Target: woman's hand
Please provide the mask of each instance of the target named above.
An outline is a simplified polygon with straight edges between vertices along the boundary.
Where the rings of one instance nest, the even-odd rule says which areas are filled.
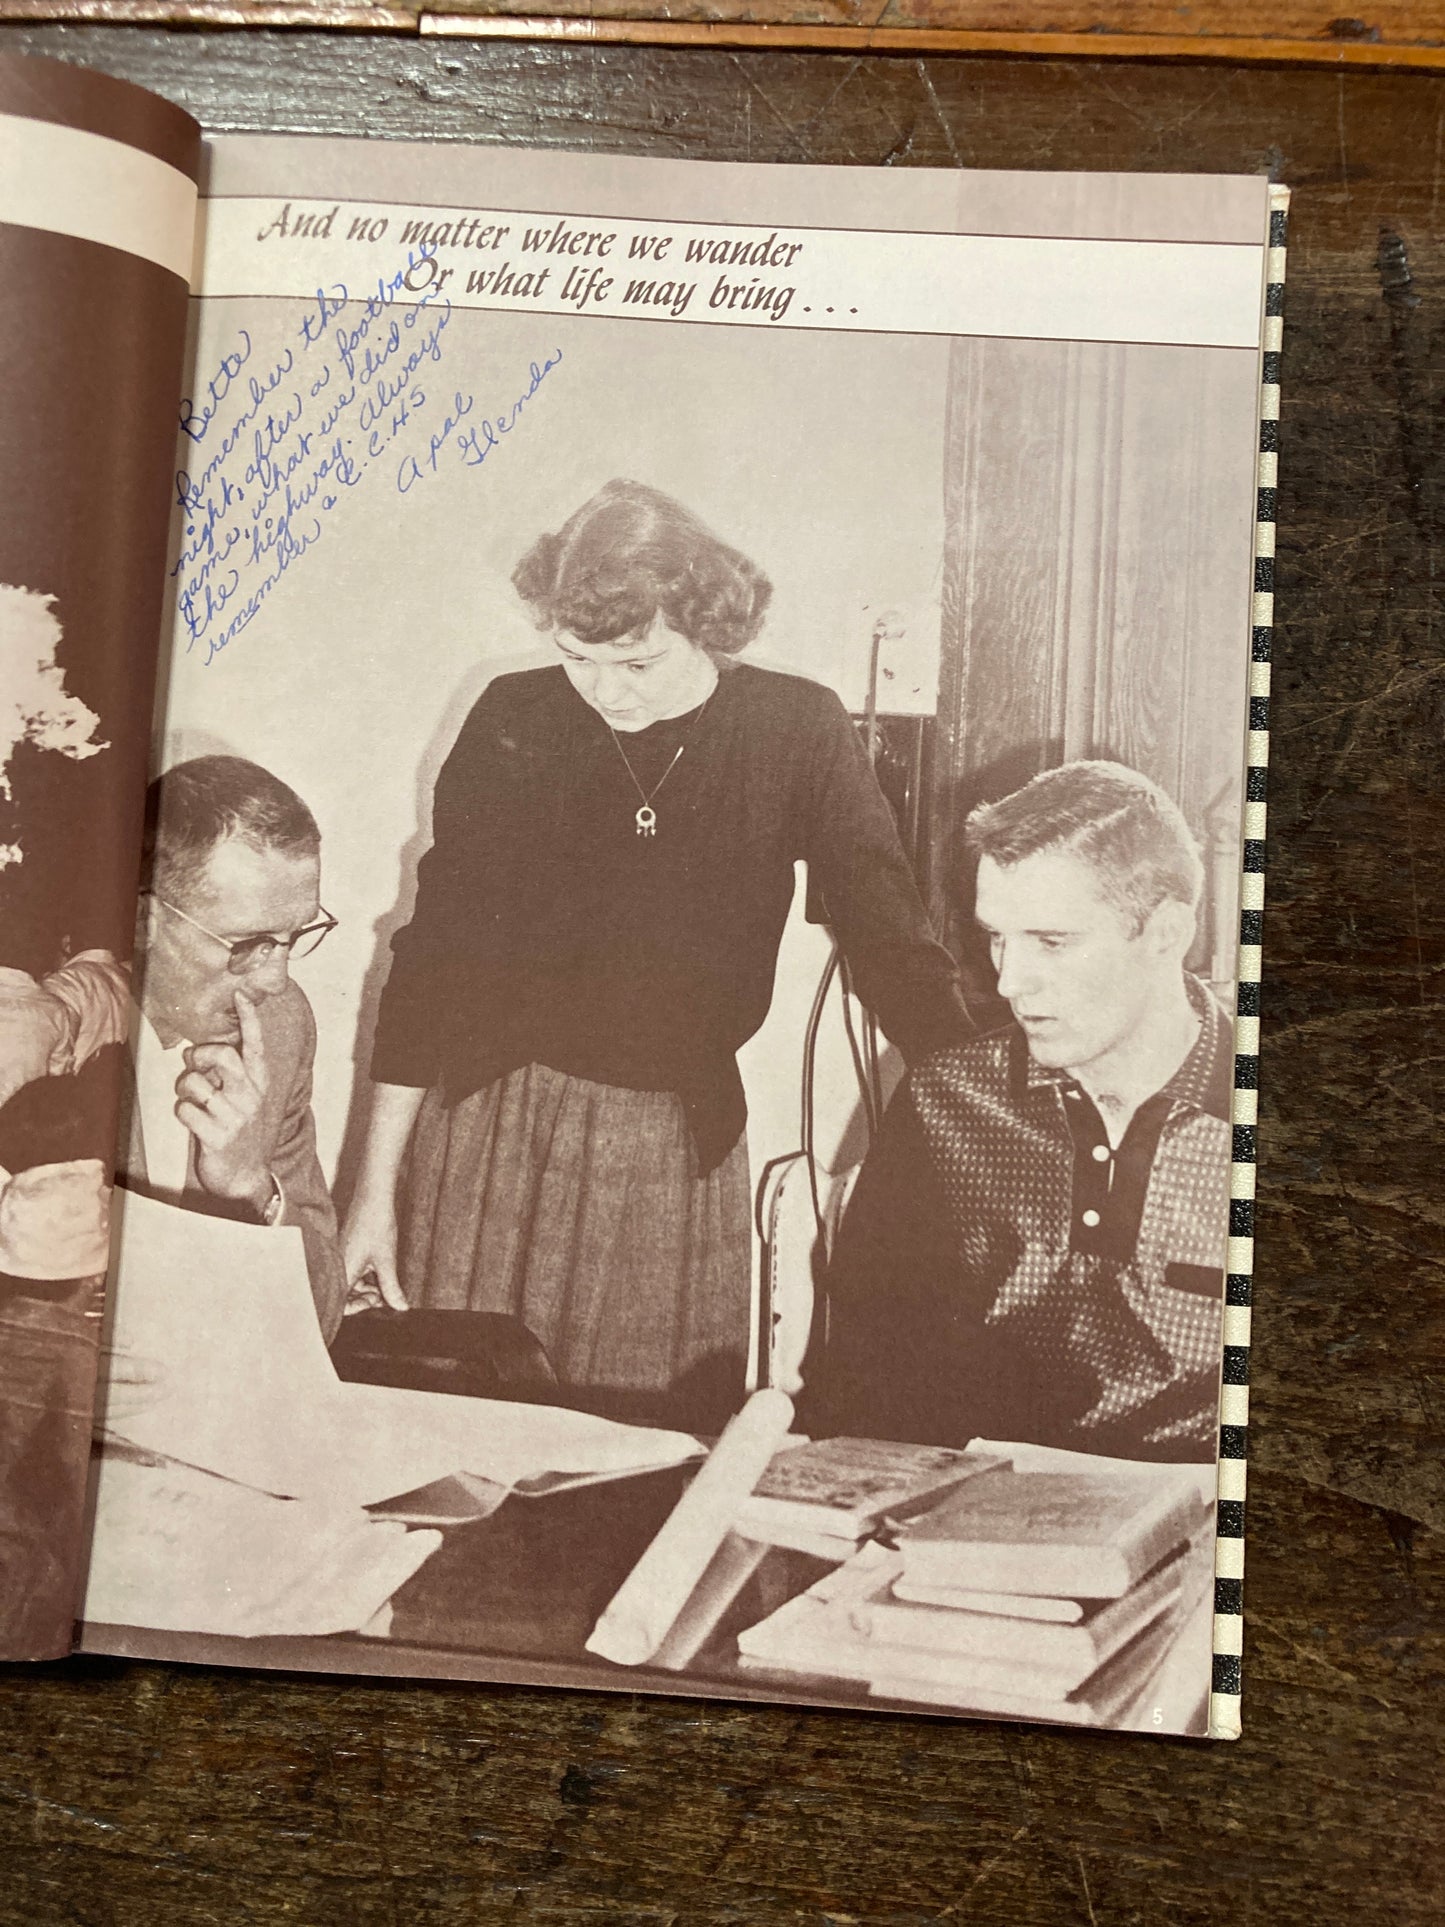
[[[349,1291],[345,1313],[386,1307],[395,1310],[406,1310],[409,1303],[400,1285],[397,1258],[398,1242],[397,1219],[393,1194],[388,1188],[359,1189],[353,1200],[342,1233],[342,1251]]]
[[[350,1295],[343,1310],[350,1312],[385,1307],[405,1311],[409,1305],[400,1285],[397,1262],[398,1240],[396,1198],[402,1164],[423,1096],[421,1088],[378,1084],[373,1090],[372,1113],[359,1178],[342,1234],[342,1249]]]

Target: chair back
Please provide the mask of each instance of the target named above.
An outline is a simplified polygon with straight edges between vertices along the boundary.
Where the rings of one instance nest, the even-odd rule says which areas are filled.
[[[757,1213],[762,1252],[757,1285],[758,1383],[795,1395],[802,1387],[802,1369],[816,1327],[826,1323],[825,1274],[834,1239],[859,1169],[856,1165],[837,1175],[818,1170],[816,1205],[805,1153],[797,1152],[770,1162],[760,1178]]]

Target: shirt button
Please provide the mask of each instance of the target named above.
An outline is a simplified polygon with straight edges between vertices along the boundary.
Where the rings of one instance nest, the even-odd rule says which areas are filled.
[[[1105,1144],[1096,1144],[1092,1149],[1092,1156],[1096,1162],[1107,1162],[1111,1155],[1109,1147]]]
[[[1082,1214],[1082,1221],[1085,1226],[1092,1229],[1098,1226],[1100,1222],[1100,1215],[1098,1211],[1093,1209],[1087,1209]]]

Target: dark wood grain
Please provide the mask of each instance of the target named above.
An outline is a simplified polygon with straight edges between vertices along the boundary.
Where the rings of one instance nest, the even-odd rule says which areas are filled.
[[[1318,0],[1206,0],[1184,7],[1167,0],[881,0],[688,0],[553,0],[547,13],[518,12],[517,0],[343,0],[0,0],[0,19],[220,27],[304,27],[514,39],[597,40],[616,44],[798,48],[844,52],[887,51],[914,54],[959,52],[1116,59],[1149,57],[1432,70],[1445,68],[1445,17],[1439,0],[1378,0],[1365,18],[1338,14]]]
[[[173,94],[210,124],[520,141],[647,153],[893,164],[1273,169],[1296,186],[1287,323],[1266,978],[1244,1740],[1214,1748],[992,1725],[478,1688],[386,1686],[93,1662],[0,1677],[8,1742],[0,1777],[0,1921],[23,1923],[467,1922],[999,1922],[1021,1927],[1434,1922],[1441,1911],[1442,1405],[1445,1214],[1440,1174],[1445,944],[1444,575],[1445,258],[1440,190],[1445,94],[1427,77],[990,61],[705,54],[598,48],[42,27],[0,33],[0,44],[87,60]]]

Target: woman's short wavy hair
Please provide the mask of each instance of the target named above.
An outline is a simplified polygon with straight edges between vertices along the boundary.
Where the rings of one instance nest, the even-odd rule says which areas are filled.
[[[673,498],[642,483],[615,479],[579,508],[557,532],[539,537],[513,572],[512,583],[541,626],[570,634],[586,644],[605,644],[646,631],[657,616],[690,642],[716,656],[730,657],[745,648],[759,632],[772,593],[770,580],[747,557],[715,536],[697,516]]]

